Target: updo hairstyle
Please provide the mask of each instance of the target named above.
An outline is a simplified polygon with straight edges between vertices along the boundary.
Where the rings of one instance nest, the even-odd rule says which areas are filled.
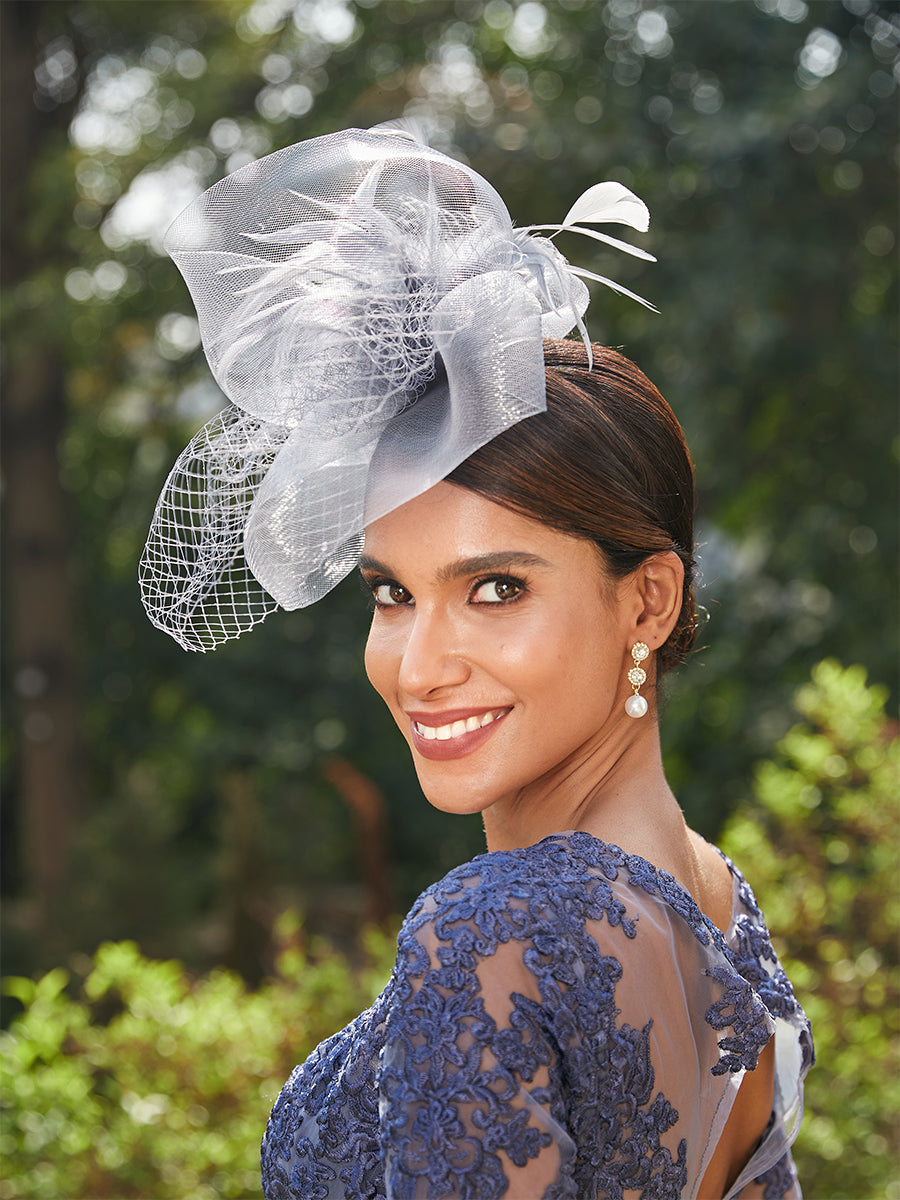
[[[518,422],[466,459],[447,479],[507,508],[559,530],[594,542],[601,552],[607,569],[614,578],[625,578],[652,554],[672,550],[680,557],[685,571],[681,613],[666,643],[658,650],[657,671],[660,676],[683,661],[695,642],[697,626],[694,592],[693,469],[683,432],[670,407],[647,377],[621,353],[595,344],[591,370],[583,342],[574,340],[545,340],[547,411]]]

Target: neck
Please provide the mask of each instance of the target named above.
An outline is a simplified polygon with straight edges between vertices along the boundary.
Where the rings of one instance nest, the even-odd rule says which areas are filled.
[[[638,729],[627,715],[610,731],[525,788],[500,799],[483,813],[488,850],[505,850],[532,845],[554,832],[582,830],[656,863],[671,857],[672,848],[687,837],[683,816],[664,775],[657,724],[650,713]]]

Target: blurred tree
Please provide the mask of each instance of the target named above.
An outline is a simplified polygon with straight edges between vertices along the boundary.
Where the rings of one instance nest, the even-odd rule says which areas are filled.
[[[30,171],[34,146],[42,142],[57,156],[65,152],[67,124],[73,110],[70,100],[43,112],[33,102],[34,45],[41,15],[39,5],[12,2],[0,7],[2,68],[2,173],[6,200],[0,212],[2,247],[0,282],[6,296],[25,300],[16,318],[6,318],[6,352],[2,369],[3,471],[7,495],[5,507],[5,578],[11,652],[9,664],[19,697],[18,769],[22,792],[22,827],[32,895],[38,901],[37,926],[46,938],[68,880],[68,848],[81,811],[81,728],[71,572],[71,530],[66,498],[58,475],[57,446],[65,418],[66,363],[50,279],[73,261],[65,246],[75,187],[67,180],[57,198],[68,218],[36,230],[29,219],[36,189]],[[22,320],[22,309],[37,305],[38,297],[50,299],[39,328],[33,314]]]
[[[27,140],[28,163],[4,168],[9,237],[23,265],[4,291],[8,370],[54,371],[59,430],[40,419],[33,436],[45,473],[60,465],[39,500],[60,496],[41,536],[57,550],[54,581],[37,577],[14,530],[36,482],[12,432],[7,441],[7,672],[18,689],[18,726],[3,746],[8,815],[26,871],[5,873],[14,894],[41,898],[53,890],[37,849],[72,841],[73,879],[55,929],[71,944],[90,947],[101,937],[139,936],[154,951],[211,959],[254,940],[287,889],[338,933],[352,930],[364,908],[348,812],[323,766],[336,751],[386,796],[394,891],[403,905],[431,878],[480,848],[479,824],[437,814],[422,802],[399,739],[366,688],[360,660],[364,621],[357,587],[350,581],[315,611],[276,615],[252,635],[207,657],[187,657],[144,621],[133,576],[156,493],[179,448],[222,401],[203,363],[191,302],[174,267],[159,257],[167,221],[209,182],[278,146],[351,124],[367,126],[405,113],[420,118],[436,145],[466,157],[495,184],[518,222],[556,220],[585,186],[607,176],[633,186],[649,203],[660,266],[633,279],[663,310],[658,318],[615,298],[597,297],[589,327],[627,350],[660,385],[683,420],[697,458],[709,649],[676,683],[664,719],[668,771],[693,823],[714,836],[755,760],[789,723],[791,689],[824,652],[858,660],[884,680],[897,635],[883,619],[895,596],[886,565],[896,548],[893,496],[895,358],[887,351],[896,310],[894,74],[900,28],[894,8],[871,0],[672,1],[316,0],[18,3],[0,5],[17,55],[5,153]],[[89,813],[84,820],[60,767],[52,784],[35,772],[72,759],[80,715]],[[53,694],[79,712],[50,718],[71,747],[44,761],[32,737]],[[7,953],[22,958],[33,927],[26,908],[10,908]],[[34,616],[68,665],[58,680],[41,666]],[[563,245],[582,265],[603,269],[602,252]],[[237,880],[242,899],[226,921],[224,893]],[[28,392],[7,380],[10,419]],[[53,811],[28,842],[27,821]],[[30,91],[33,111],[15,116]]]

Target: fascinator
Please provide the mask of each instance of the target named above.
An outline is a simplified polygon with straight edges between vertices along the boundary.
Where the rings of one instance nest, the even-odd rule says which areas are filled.
[[[314,603],[357,565],[365,525],[427,490],[501,431],[546,408],[542,339],[584,329],[588,277],[645,303],[617,283],[569,265],[550,240],[558,230],[574,230],[649,260],[650,254],[580,224],[615,221],[646,231],[650,217],[643,203],[619,183],[597,184],[576,202],[561,225],[514,228],[502,199],[476,172],[393,126],[347,130],[284,148],[240,169],[208,189],[177,218],[166,236],[166,248],[185,277],[197,310],[204,352],[228,405],[199,431],[177,460],[160,495],[140,565],[141,592],[149,618],[189,650],[207,650],[251,628],[277,607],[293,609]]]

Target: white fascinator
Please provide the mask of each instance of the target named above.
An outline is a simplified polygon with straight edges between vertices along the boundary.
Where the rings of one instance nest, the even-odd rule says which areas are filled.
[[[166,247],[184,276],[196,306],[205,355],[229,405],[197,433],[175,463],[159,498],[140,565],[141,592],[150,620],[189,650],[207,650],[246,631],[279,606],[289,610],[311,604],[335,586],[358,563],[365,525],[427,490],[498,433],[546,408],[542,339],[581,329],[588,300],[585,276],[641,300],[613,281],[570,266],[547,236],[564,229],[583,233],[643,258],[652,256],[580,223],[618,222],[646,231],[650,217],[643,203],[619,183],[604,183],[588,189],[560,225],[515,229],[502,199],[479,174],[394,127],[380,126],[368,131],[348,130],[286,147],[238,170],[208,189],[177,218],[166,236]]]

